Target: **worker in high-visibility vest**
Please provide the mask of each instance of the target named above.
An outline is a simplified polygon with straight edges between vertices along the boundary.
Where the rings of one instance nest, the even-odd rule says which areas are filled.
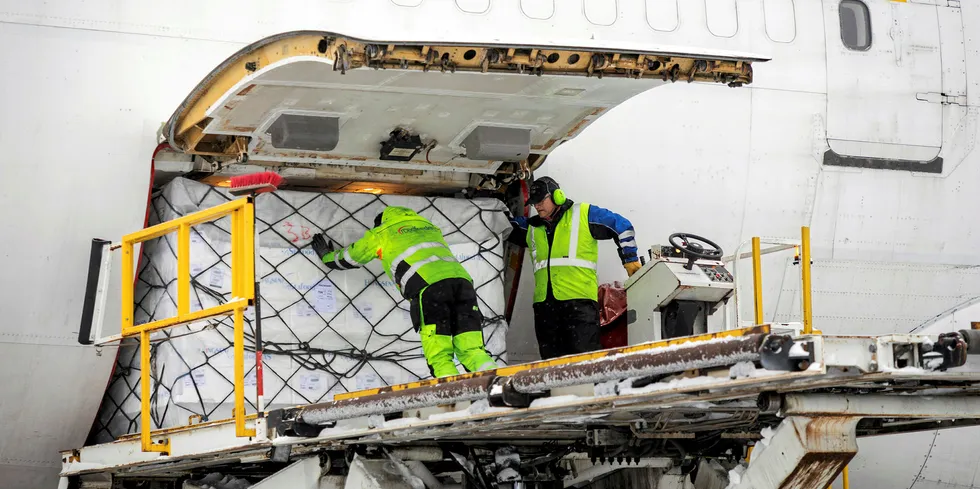
[[[420,335],[424,355],[434,377],[443,377],[459,374],[454,361],[454,354],[468,372],[497,368],[496,364],[485,348],[482,329],[483,317],[478,307],[476,293],[470,276],[451,251],[440,229],[412,210],[404,207],[389,206],[376,217],[373,229],[368,230],[362,238],[346,248],[335,251],[322,234],[315,235],[312,244],[315,251],[328,268],[335,270],[346,270],[360,267],[376,258],[380,259],[387,275],[410,304],[410,315],[415,329]]]
[[[528,204],[534,206],[538,215],[530,218],[518,217],[512,219],[512,232],[508,238],[510,242],[530,249],[535,281],[533,305],[535,330],[542,360],[601,349],[599,336],[598,282],[597,278],[598,240],[613,239],[617,245],[623,265],[630,276],[640,268],[633,226],[626,218],[608,210],[591,204],[574,202],[566,197],[556,181],[549,177],[543,177],[534,181],[530,187]]]

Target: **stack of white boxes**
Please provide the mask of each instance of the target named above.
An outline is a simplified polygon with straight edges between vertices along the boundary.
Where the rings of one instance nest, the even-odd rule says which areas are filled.
[[[482,314],[488,319],[483,332],[489,351],[503,362],[506,354],[503,287],[503,239],[510,227],[501,202],[491,199],[470,200],[361,194],[329,194],[283,191],[259,196],[256,203],[260,249],[256,273],[261,276],[262,334],[265,346],[264,389],[268,409],[328,401],[336,393],[407,382],[430,376],[416,332],[412,329],[408,306],[376,260],[360,270],[330,271],[318,261],[309,245],[313,235],[322,231],[337,244],[348,245],[363,235],[386,204],[412,208],[441,228],[454,253],[474,279]],[[233,404],[232,322],[230,318],[181,327],[154,335],[153,365],[154,389],[154,428],[185,425],[191,415],[203,415],[205,419],[230,418]],[[229,237],[226,219],[193,228],[191,241],[192,311],[230,300]],[[146,244],[140,264],[136,296],[136,319],[139,324],[176,315],[176,235],[171,235]],[[137,431],[139,358],[133,346],[121,348],[116,373],[104,399],[96,437],[99,442]],[[150,223],[164,221],[223,203],[232,198],[224,190],[177,178],[154,199]],[[255,400],[254,354],[246,351],[246,399]],[[252,349],[252,324],[246,324],[247,350]],[[245,318],[255,317],[251,307]]]

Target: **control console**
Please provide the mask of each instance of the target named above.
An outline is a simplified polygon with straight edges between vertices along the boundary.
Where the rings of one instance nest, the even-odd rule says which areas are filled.
[[[715,282],[726,282],[733,283],[733,277],[724,266],[716,264],[698,264],[697,266],[702,270],[710,281]]]

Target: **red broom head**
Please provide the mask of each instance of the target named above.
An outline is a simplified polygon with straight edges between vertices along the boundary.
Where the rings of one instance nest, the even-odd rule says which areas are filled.
[[[256,173],[232,177],[230,180],[230,193],[237,196],[242,195],[254,195],[266,192],[274,191],[284,180],[282,176],[276,173],[267,171],[267,172]]]

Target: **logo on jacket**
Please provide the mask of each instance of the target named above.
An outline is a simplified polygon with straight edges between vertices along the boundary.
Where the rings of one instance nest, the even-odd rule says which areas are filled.
[[[421,232],[432,231],[439,230],[434,226],[428,225],[419,227],[417,226],[405,225],[407,226],[402,226],[397,229],[397,234],[409,234]]]

